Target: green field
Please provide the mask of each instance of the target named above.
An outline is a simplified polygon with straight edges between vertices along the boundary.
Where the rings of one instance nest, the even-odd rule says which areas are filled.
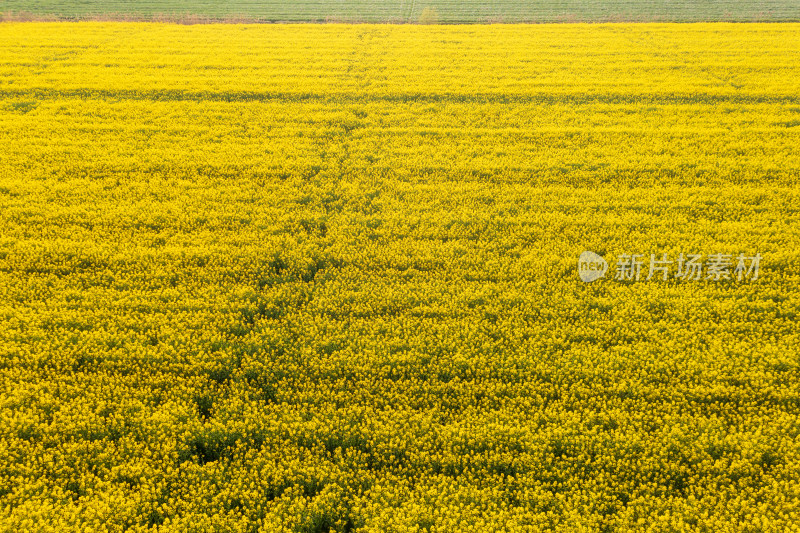
[[[412,23],[417,22],[464,23],[483,22],[558,22],[605,21],[800,21],[800,2],[789,0],[712,0],[690,1],[653,0],[583,1],[576,0],[558,1],[537,0],[533,1],[502,0],[490,2],[461,2],[454,0],[357,0],[353,1],[311,0],[296,2],[249,0],[202,2],[183,0],[85,0],[6,0],[0,2],[0,11],[6,19],[18,19],[46,17],[59,19],[120,18],[166,19],[193,15],[198,20],[231,20],[315,22],[327,21]]]

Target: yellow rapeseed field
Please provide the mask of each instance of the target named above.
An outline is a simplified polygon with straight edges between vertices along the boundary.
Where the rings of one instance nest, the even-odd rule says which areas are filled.
[[[672,24],[412,26],[340,25],[177,25],[138,23],[0,23],[0,531],[473,532],[789,532],[800,528],[800,24]],[[647,277],[650,258],[714,255],[760,258],[758,276]],[[586,250],[602,255],[611,266],[606,277],[586,284],[578,276],[577,257]],[[642,279],[614,279],[619,256],[642,254]]]

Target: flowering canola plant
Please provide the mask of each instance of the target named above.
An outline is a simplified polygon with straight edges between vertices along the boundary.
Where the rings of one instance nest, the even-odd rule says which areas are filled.
[[[427,26],[321,25],[177,25],[142,23],[5,23],[0,28],[0,522],[6,531],[430,531],[797,531],[800,520],[800,64],[800,24],[670,24]],[[758,278],[621,280],[580,281],[576,261],[585,249],[604,255],[698,252],[761,257]]]

